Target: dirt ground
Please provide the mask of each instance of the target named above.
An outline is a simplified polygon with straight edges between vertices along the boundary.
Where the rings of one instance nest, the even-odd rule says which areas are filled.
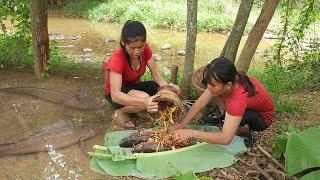
[[[255,136],[257,140],[254,146],[247,151],[244,155],[239,156],[240,160],[231,167],[220,169],[216,169],[209,172],[201,173],[199,175],[211,176],[215,179],[267,179],[268,175],[275,179],[285,179],[285,176],[277,165],[261,151],[264,150],[271,154],[272,152],[272,143],[278,135],[283,134],[283,125],[289,123],[301,130],[305,129],[311,126],[320,127],[320,92],[304,92],[296,95],[301,98],[310,97],[311,101],[304,115],[293,117],[289,119],[278,115],[278,117],[269,129],[261,133],[256,133]],[[104,131],[111,131],[110,118],[111,109],[107,104],[102,112],[67,110],[59,105],[41,101],[36,98],[10,94],[0,92],[0,143],[1,143],[24,136],[30,131],[32,132],[44,127],[60,118],[68,117],[76,120],[89,119],[95,119],[105,124]],[[89,169],[89,159],[81,149],[79,145],[73,145],[73,146],[55,151],[37,153],[24,155],[0,157],[0,179],[107,179],[137,179],[130,177],[111,177],[98,174]],[[66,76],[55,76],[41,82],[36,81],[32,72],[28,72],[20,70],[10,70],[0,69],[0,88],[16,86],[46,87],[63,90],[69,92],[76,92],[80,89],[89,95],[98,99],[103,102],[104,98],[103,94],[104,80],[102,75],[84,79]],[[91,151],[93,145],[98,144],[103,145],[103,132],[89,140],[85,141],[85,151]],[[267,177],[262,173],[267,172]],[[20,118],[22,116],[25,121]],[[280,163],[284,166],[283,162]]]

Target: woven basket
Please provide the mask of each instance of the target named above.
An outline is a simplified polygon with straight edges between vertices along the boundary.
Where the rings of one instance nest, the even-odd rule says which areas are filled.
[[[199,97],[201,96],[206,89],[207,88],[204,84],[203,85],[201,81],[203,80],[203,72],[206,66],[205,66],[195,71],[192,77],[192,81],[193,85],[195,88],[196,96]],[[216,106],[216,103],[214,99],[212,99],[209,103],[208,105],[211,106]]]
[[[165,85],[167,86],[161,86],[158,90],[157,95],[160,95],[160,97],[156,98],[155,101],[158,102],[159,110],[160,111],[168,107],[176,107],[176,109],[173,113],[173,119],[175,122],[182,111],[183,107],[182,103],[178,95],[177,94],[177,90],[173,87],[169,85]]]
[[[195,71],[192,77],[192,83],[195,88],[196,93],[197,97],[200,97],[205,90],[206,88],[207,87],[200,82],[203,80],[203,72],[205,68],[205,66]]]

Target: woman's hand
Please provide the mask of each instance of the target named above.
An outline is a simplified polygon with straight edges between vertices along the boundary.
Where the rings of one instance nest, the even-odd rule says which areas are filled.
[[[180,122],[181,123],[175,123],[172,128],[174,130],[182,129],[185,128],[186,125]]]
[[[189,129],[179,129],[173,132],[175,135],[175,139],[172,141],[175,142],[179,143],[184,142],[188,140],[193,137],[193,131],[195,130]]]
[[[154,102],[154,99],[160,96],[161,95],[156,95],[152,96],[148,98],[146,98],[144,104],[145,102],[145,105],[147,112],[151,113],[155,113],[158,112],[158,102]]]

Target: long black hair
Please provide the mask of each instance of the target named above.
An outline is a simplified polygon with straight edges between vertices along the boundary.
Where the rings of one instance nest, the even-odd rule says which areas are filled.
[[[206,85],[213,80],[210,78],[213,78],[218,82],[225,84],[229,82],[234,82],[237,75],[240,77],[241,83],[244,87],[247,92],[248,92],[249,96],[250,97],[255,95],[255,88],[249,79],[249,77],[242,72],[237,71],[235,66],[231,61],[224,57],[221,57],[214,59],[211,63],[207,65],[203,72],[203,78],[202,83]]]
[[[146,41],[146,29],[142,23],[138,21],[128,20],[124,25],[122,29],[120,41],[120,45],[124,53],[126,59],[131,66],[131,62],[130,57],[128,53],[125,48],[125,45],[123,44],[126,44],[134,42],[138,40],[140,40],[144,42]]]

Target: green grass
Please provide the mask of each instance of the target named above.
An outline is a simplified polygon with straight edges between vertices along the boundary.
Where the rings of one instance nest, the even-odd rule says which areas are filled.
[[[250,71],[249,74],[255,77],[261,81],[265,86],[268,90],[273,98],[276,108],[277,114],[281,114],[288,117],[294,115],[300,115],[305,112],[308,105],[312,97],[305,98],[303,95],[308,93],[309,89],[311,91],[316,90],[320,87],[320,83],[319,78],[317,75],[320,69],[320,62],[314,66],[304,66],[300,65],[299,68],[292,68],[292,65],[285,68],[281,68],[274,66],[269,66],[266,70],[262,72],[258,71]],[[311,63],[306,63],[309,65]]]
[[[58,51],[56,47],[53,45],[50,50],[50,62],[49,60],[50,72],[54,75],[58,75],[67,77],[71,76],[80,78],[84,78],[100,76],[102,71],[101,70],[101,64],[83,63],[76,62],[72,60],[68,59],[67,55],[63,53]]]
[[[95,0],[91,1],[83,0],[76,2],[71,2],[62,7],[63,10],[74,16],[82,17],[97,21],[105,21],[122,23],[129,19],[141,21],[149,26],[156,28],[169,28],[169,29],[182,31],[186,30],[187,4],[185,0],[177,0],[173,1],[169,0],[153,1],[142,1],[134,0],[130,1],[120,0]],[[198,2],[198,31],[207,32],[223,32],[230,31],[232,27],[237,13],[238,3],[231,2],[203,0]],[[246,30],[247,33],[254,23],[255,18],[250,18]],[[257,17],[256,11],[254,11],[251,16]]]

